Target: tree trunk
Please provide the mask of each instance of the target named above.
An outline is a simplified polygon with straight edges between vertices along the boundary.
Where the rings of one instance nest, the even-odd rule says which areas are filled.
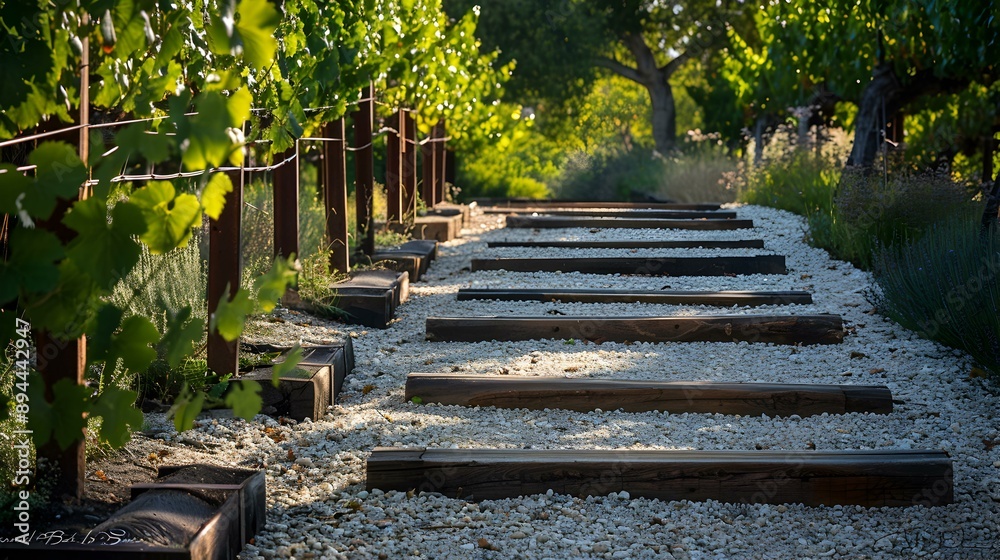
[[[677,145],[676,134],[676,113],[673,92],[666,75],[658,75],[652,82],[646,85],[651,99],[652,111],[652,130],[655,144],[655,148],[658,153],[666,155],[675,150]]]
[[[855,125],[855,137],[851,153],[846,164],[866,170],[872,168],[879,148],[884,140],[882,135],[885,125],[885,121],[893,118],[899,108],[899,99],[902,88],[891,66],[882,63],[873,70],[872,79],[864,90]]]

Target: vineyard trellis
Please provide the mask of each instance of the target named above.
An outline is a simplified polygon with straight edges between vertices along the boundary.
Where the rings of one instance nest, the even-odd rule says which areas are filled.
[[[237,371],[237,342],[249,313],[271,310],[295,279],[299,141],[323,140],[323,184],[335,269],[348,269],[346,151],[355,153],[359,223],[366,233],[363,249],[372,254],[373,137],[384,133],[391,139],[398,127],[373,133],[377,90],[385,107],[414,107],[427,134],[428,157],[443,160],[444,135],[437,117],[462,123],[452,137],[488,136],[503,125],[493,103],[510,68],[492,68],[495,53],[480,53],[474,36],[476,12],[454,22],[442,13],[439,0],[355,4],[349,1],[284,3],[280,10],[265,0],[194,0],[166,6],[145,0],[107,4],[96,0],[73,4],[2,4],[0,18],[10,32],[0,59],[11,84],[0,96],[0,156],[0,210],[5,214],[3,234],[2,324],[9,343],[27,320],[34,331],[39,374],[26,373],[0,410],[5,418],[18,403],[40,451],[60,464],[57,492],[79,499],[83,487],[84,440],[89,418],[99,439],[120,447],[142,423],[135,392],[103,381],[117,372],[139,372],[159,357],[175,368],[208,329],[208,366],[219,375]],[[170,310],[164,333],[145,318],[114,306],[106,297],[137,263],[141,246],[158,255],[186,245],[205,215],[210,219],[209,324],[194,317],[191,309]],[[251,173],[272,173],[275,185],[275,265],[248,290],[240,285],[239,226],[243,186]],[[259,384],[231,379],[224,403],[248,418],[260,410]],[[188,428],[211,396],[185,386],[171,410],[178,429]],[[343,117],[354,106],[355,145],[348,148]],[[51,63],[25,65],[26,56],[50,52]],[[443,176],[432,163],[429,177],[443,193]],[[275,379],[295,363],[294,351],[275,371]],[[268,162],[252,166],[247,157],[254,150]],[[415,181],[399,197],[416,198]],[[400,173],[418,174],[416,159]],[[418,145],[414,137],[407,145],[414,156]],[[85,383],[96,376],[96,389]]]

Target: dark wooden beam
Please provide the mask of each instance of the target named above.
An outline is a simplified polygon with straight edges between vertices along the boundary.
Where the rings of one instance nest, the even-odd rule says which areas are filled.
[[[263,530],[266,522],[266,483],[264,471],[252,471],[200,465],[188,465],[181,467],[160,467],[156,482],[132,484],[130,502],[91,530],[79,533],[75,539],[61,531],[45,532],[46,519],[39,519],[40,528],[34,541],[28,546],[17,543],[0,543],[0,555],[7,560],[36,560],[40,558],[58,560],[188,560],[197,559],[234,560],[255,534]]]
[[[953,502],[953,463],[946,452],[933,450],[841,451],[748,451],[598,450],[375,448],[366,465],[368,489],[432,492],[459,499],[488,500],[542,494],[551,489],[558,493],[582,497],[604,495],[625,490],[632,496],[666,501],[689,500],[693,501],[716,500],[729,503],[762,504],[800,503],[809,506],[858,505],[866,507],[942,506]]]
[[[722,205],[715,203],[681,203],[659,202],[613,202],[574,200],[548,200],[526,199],[497,199],[481,198],[476,200],[483,209],[490,207],[503,208],[536,207],[610,209],[614,208],[633,209],[664,209],[704,211],[719,210]]]
[[[591,249],[644,249],[667,248],[704,248],[719,249],[742,248],[764,248],[764,240],[756,239],[750,240],[656,240],[624,241],[591,240],[563,241],[559,240],[547,241],[494,241],[488,242],[488,247],[492,248],[509,247],[566,248]]]
[[[545,216],[558,216],[588,218],[602,217],[609,218],[648,219],[736,219],[737,213],[733,211],[705,211],[683,210],[631,209],[548,209],[540,207],[531,207],[511,209],[488,207],[483,209],[484,214],[511,214],[522,215],[539,214]]]
[[[460,288],[457,295],[457,300],[531,301],[577,303],[636,303],[706,305],[730,307],[734,305],[748,306],[769,305],[807,304],[813,303],[811,293],[799,291],[690,291],[662,290],[656,291],[580,289],[486,289]]]
[[[705,257],[662,257],[580,258],[487,258],[471,260],[471,271],[504,270],[516,272],[577,272],[593,274],[621,274],[659,276],[713,276],[755,274],[786,274],[785,257],[780,255],[760,255],[756,256]]]
[[[353,352],[351,338],[346,336],[342,343],[303,348],[303,357],[295,370],[280,378],[277,386],[272,384],[273,367],[261,367],[243,375],[241,379],[259,381],[262,387],[263,413],[291,418],[300,421],[305,418],[320,419],[326,415],[327,407],[335,403],[342,389],[346,376],[353,368]]]
[[[405,387],[405,399],[409,401],[464,406],[493,406],[499,408],[541,410],[549,408],[587,412],[596,409],[630,412],[665,411],[675,414],[686,413],[712,413],[756,416],[765,415],[776,416],[860,413],[890,414],[893,408],[891,391],[884,386],[754,383],[732,383],[685,381],[651,381],[525,376],[499,376],[429,373],[409,373]]]
[[[753,220],[741,219],[707,219],[675,220],[665,219],[580,217],[566,216],[519,216],[513,215],[506,218],[506,227],[511,228],[551,229],[558,228],[608,228],[631,229],[681,229],[704,230],[732,230],[753,228]]]
[[[719,315],[711,316],[656,317],[642,316],[594,317],[514,317],[505,316],[467,317],[427,317],[426,322],[426,339],[432,341],[457,342],[506,341],[553,339],[569,339],[597,342],[733,342],[739,341],[784,344],[834,344],[842,342],[844,335],[842,320],[838,315]]]
[[[229,170],[228,174],[233,184],[233,190],[226,195],[224,208],[218,220],[210,220],[209,233],[210,257],[208,263],[208,314],[212,315],[223,297],[230,299],[239,289],[242,269],[240,236],[243,201],[243,172]],[[237,373],[238,368],[238,341],[225,341],[218,333],[209,332],[207,342],[207,361],[209,369],[220,375]]]

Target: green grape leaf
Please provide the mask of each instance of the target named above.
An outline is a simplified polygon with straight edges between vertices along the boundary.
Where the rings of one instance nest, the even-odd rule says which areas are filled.
[[[84,414],[89,410],[91,389],[86,386],[78,384],[69,379],[63,378],[56,382],[52,389],[54,397],[52,405],[52,416],[55,439],[61,449],[66,449],[73,443],[80,440],[85,436],[83,432],[87,422]],[[32,401],[32,409],[36,403]]]
[[[298,369],[298,365],[303,358],[303,350],[297,342],[293,347],[286,352],[281,361],[275,364],[272,369],[272,383],[275,387],[279,386],[281,378],[287,376]]]
[[[114,335],[121,324],[124,312],[113,304],[105,303],[97,312],[93,328],[87,330],[87,345],[88,359],[92,361],[102,361],[107,359]]]
[[[178,367],[181,361],[193,352],[193,344],[201,339],[205,325],[203,320],[199,318],[190,319],[192,312],[191,306],[186,306],[179,311],[175,313],[168,310],[167,318],[166,331],[158,346],[168,365],[172,368]]]
[[[256,381],[248,380],[250,381],[238,381],[230,384],[229,390],[225,397],[225,402],[226,406],[232,408],[234,415],[249,421],[257,414],[261,411],[263,402],[261,395],[262,389],[261,385]]]
[[[192,428],[195,420],[202,410],[206,396],[204,392],[199,391],[193,395],[188,386],[185,384],[180,395],[175,400],[174,404],[168,412],[168,416],[172,416],[174,420],[174,424],[177,431],[184,431]]]
[[[134,192],[130,198],[130,202],[139,208],[148,228],[139,238],[148,245],[152,254],[161,254],[186,245],[192,234],[193,228],[201,224],[201,205],[194,195],[187,193],[177,194],[172,183],[165,181],[155,181]]]
[[[108,290],[138,262],[140,249],[133,236],[144,234],[146,228],[142,213],[136,205],[126,202],[117,203],[111,213],[112,221],[108,222],[106,202],[98,198],[92,198],[76,202],[63,219],[63,223],[80,234],[70,243],[66,255],[81,271],[89,276],[101,287]]]
[[[34,188],[32,180],[17,170],[16,165],[4,163],[0,165],[0,212],[12,215],[18,215],[20,210],[24,210],[23,201]],[[24,216],[29,216],[26,210]]]
[[[108,362],[113,364],[120,357],[125,368],[134,371],[144,370],[157,357],[156,352],[151,346],[160,340],[160,334],[150,320],[145,317],[136,315],[127,318],[122,323],[120,331],[112,337],[109,353]]]
[[[227,104],[227,108],[230,119],[230,126],[237,127],[241,127],[245,121],[251,117],[251,111],[253,104],[253,95],[249,88],[244,87],[237,90],[228,97]]]
[[[187,143],[182,154],[182,161],[186,169],[195,171],[223,165],[235,150],[234,138],[230,136],[228,129],[233,121],[227,105],[227,98],[217,91],[207,91],[199,94],[195,102],[197,115],[179,117],[187,120],[187,125],[178,127],[179,138],[186,138]]]
[[[236,28],[242,41],[244,59],[253,67],[259,69],[270,63],[273,59],[277,48],[277,41],[275,34],[278,25],[281,21],[281,14],[266,0],[242,0],[237,9],[237,19]]]
[[[209,399],[220,400],[228,389],[230,384],[231,374],[226,374],[220,378],[219,382],[214,385],[206,392]]]
[[[108,443],[114,448],[120,448],[128,443],[132,432],[141,429],[144,419],[142,412],[134,407],[138,395],[135,391],[126,390],[113,386],[109,386],[104,388],[100,396],[91,410],[91,415],[101,417],[100,438]]]
[[[213,53],[221,55],[231,54],[235,45],[239,43],[234,42],[234,15],[236,0],[225,0],[221,9],[213,10],[210,16],[206,29],[209,45]]]
[[[297,275],[296,271],[290,263],[294,263],[294,254],[288,260],[282,259],[276,259],[270,271],[255,280],[255,286],[257,291],[258,305],[265,313],[271,312],[284,294],[288,286],[294,283]]]
[[[78,195],[79,189],[87,178],[87,169],[72,146],[62,142],[44,142],[29,155],[29,163],[37,166],[33,187],[27,191],[22,207],[34,218],[48,219],[55,207],[57,198],[68,199],[74,198]]]
[[[223,173],[214,173],[211,178],[203,189],[201,203],[204,209],[205,214],[215,221],[219,218],[224,208],[226,195],[233,191],[233,185],[231,180],[227,174]]]
[[[210,319],[209,328],[210,332],[217,332],[227,341],[237,340],[242,333],[246,317],[254,311],[254,304],[250,297],[249,291],[242,289],[237,291],[231,301],[228,297],[229,289],[228,286]]]
[[[75,338],[82,334],[86,323],[89,319],[90,309],[96,306],[96,299],[107,292],[99,287],[91,276],[81,271],[71,259],[64,259],[59,266],[60,275],[58,285],[53,290],[35,298],[28,297],[22,298],[27,313],[31,319],[33,327],[58,333],[65,339]]]
[[[15,228],[10,235],[10,256],[8,261],[0,264],[0,303],[6,303],[16,298],[21,291],[40,294],[49,292],[58,284],[59,276],[58,262],[64,255],[64,249],[58,238],[50,232],[36,229]]]
[[[29,429],[32,430],[32,436],[36,446],[42,445],[50,440],[55,423],[53,407],[45,398],[45,391],[46,383],[40,373],[33,372],[28,375],[27,393],[29,398],[30,406],[27,416]]]

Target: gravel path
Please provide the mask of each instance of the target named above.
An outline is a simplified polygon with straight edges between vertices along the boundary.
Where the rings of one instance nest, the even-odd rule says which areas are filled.
[[[972,364],[965,355],[922,339],[875,314],[864,296],[870,276],[805,244],[803,219],[784,212],[758,207],[740,207],[740,218],[753,218],[755,230],[707,232],[647,230],[499,230],[500,216],[481,216],[465,238],[442,246],[424,281],[411,286],[411,299],[400,308],[396,324],[384,331],[348,327],[282,309],[257,326],[258,337],[274,344],[352,335],[358,360],[340,401],[325,418],[293,424],[258,416],[252,423],[230,418],[203,419],[195,430],[179,435],[166,428],[155,438],[181,456],[224,464],[267,465],[269,524],[240,558],[706,558],[1000,558],[1000,410],[996,386],[969,376]],[[955,458],[955,504],[936,508],[813,507],[657,501],[619,495],[582,499],[553,494],[475,503],[440,496],[364,490],[364,463],[371,447],[402,445],[437,447],[648,449],[945,449]],[[634,379],[886,384],[900,402],[892,414],[774,418],[695,414],[500,410],[403,403],[404,376],[413,371]],[[801,347],[740,343],[594,344],[553,341],[462,343],[425,343],[423,320],[428,315],[540,315],[554,310],[569,315],[839,313],[851,331],[842,345]],[[657,239],[766,239],[763,250],[643,250],[641,256],[786,254],[790,274],[781,276],[655,278],[546,273],[469,272],[469,258],[489,256],[565,256],[573,250],[488,249],[486,240]],[[701,306],[580,304],[454,300],[458,288],[662,288],[683,290],[811,290],[815,304],[722,309]],[[634,256],[629,250],[587,251],[586,256]],[[162,415],[148,415],[151,426],[164,426]]]

